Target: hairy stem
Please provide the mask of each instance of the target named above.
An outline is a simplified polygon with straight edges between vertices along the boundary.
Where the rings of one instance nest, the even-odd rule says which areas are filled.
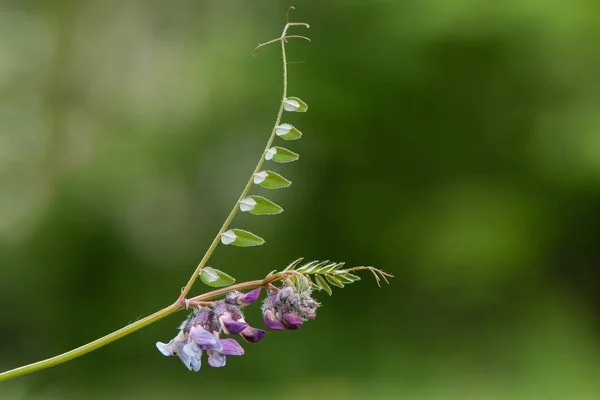
[[[189,299],[190,302],[201,302],[209,300],[218,297],[223,296],[233,291],[240,291],[252,289],[259,287],[267,287],[271,283],[284,279],[285,275],[280,274],[276,274],[271,277],[260,280],[250,281],[229,286],[212,291]]]

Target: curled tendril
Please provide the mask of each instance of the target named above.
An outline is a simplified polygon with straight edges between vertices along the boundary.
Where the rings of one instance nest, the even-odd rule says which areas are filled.
[[[309,29],[310,25],[302,22],[290,22],[289,17],[290,11],[294,9],[294,7],[289,7],[286,14],[286,24],[283,31],[281,36],[277,38],[268,41],[260,44],[252,51],[252,56],[255,56],[257,50],[267,45],[277,42],[283,41],[287,42],[287,39],[297,38],[306,40],[310,42],[311,40],[307,37],[299,35],[286,35],[288,28],[296,26],[301,26]]]
[[[393,278],[393,275],[392,275],[381,270],[370,266],[361,266],[357,267],[353,267],[344,271],[349,271],[368,270],[373,274],[377,283],[380,288],[381,286],[381,279],[382,279],[388,284],[390,284],[388,278]]]

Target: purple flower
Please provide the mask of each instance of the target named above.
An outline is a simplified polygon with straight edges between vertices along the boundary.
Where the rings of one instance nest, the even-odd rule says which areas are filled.
[[[202,350],[219,351],[223,350],[223,345],[217,337],[203,328],[198,326],[192,326],[187,334],[183,328],[176,337],[167,344],[159,342],[155,343],[157,347],[162,354],[166,356],[170,356],[177,355],[187,368],[194,371],[198,371],[201,366],[201,360]]]
[[[178,348],[182,348],[187,342],[187,335],[181,330],[178,335],[167,344],[161,342],[157,342],[156,345],[158,349],[163,355],[167,356],[171,356],[177,354]]]
[[[157,342],[156,346],[161,353],[166,356],[172,356],[177,355],[187,368],[197,372],[201,367],[201,359],[203,351],[208,351],[208,363],[214,367],[223,367],[226,363],[226,355],[244,355],[244,350],[236,340],[230,338],[220,339],[221,332],[229,335],[240,334],[245,341],[252,343],[258,342],[264,338],[267,333],[263,330],[251,327],[244,319],[240,306],[247,305],[257,300],[260,295],[260,288],[247,293],[233,292],[227,295],[224,301],[214,303],[213,309],[201,308],[191,313],[181,326],[178,335],[168,343]]]
[[[283,324],[286,329],[292,330],[296,330],[300,329],[299,325],[303,324],[303,320],[297,315],[293,313],[285,313],[283,316]]]
[[[284,326],[282,322],[277,318],[276,313],[275,311],[270,309],[266,309],[263,314],[265,326],[270,329],[273,330],[283,330]]]
[[[244,349],[240,346],[238,342],[233,339],[230,338],[226,339],[220,339],[221,349],[219,350],[208,350],[209,357],[208,360],[209,364],[213,367],[223,367],[226,363],[226,359],[225,355],[233,355],[240,356],[244,354]]]
[[[263,313],[264,323],[269,329],[276,330],[283,330],[284,326],[280,319],[277,316],[276,304],[277,294],[276,292],[270,292],[267,297],[267,298],[263,304]]]
[[[244,340],[251,343],[255,343],[260,341],[261,340],[265,337],[267,332],[263,330],[255,328],[249,326],[240,332],[240,333]]]
[[[209,364],[214,367],[220,367],[224,366],[226,361],[225,355],[243,355],[245,350],[233,339],[219,339],[219,333],[220,327],[217,322],[214,312],[206,309],[200,309],[191,314],[189,318],[183,323],[177,336],[167,344],[159,342],[155,343],[162,355],[169,356],[177,355],[187,368],[194,371],[198,371],[201,366],[201,358],[203,350],[207,350],[209,357]]]
[[[234,304],[240,306],[247,306],[257,301],[260,296],[261,288],[258,288],[244,294],[237,291],[229,293],[225,299],[225,302],[229,304]]]
[[[239,334],[248,342],[255,343],[261,340],[266,335],[265,331],[251,327],[247,324],[239,307],[228,302],[219,302],[214,306],[214,311],[224,333],[227,334]]]
[[[225,334],[237,334],[243,331],[248,325],[243,318],[239,318],[238,320],[234,319],[231,313],[225,312],[218,317],[218,319],[221,324],[222,329]]]
[[[240,305],[244,305],[244,306],[252,304],[257,301],[260,296],[261,292],[261,288],[259,287],[245,294],[244,294],[237,299],[238,304]]]

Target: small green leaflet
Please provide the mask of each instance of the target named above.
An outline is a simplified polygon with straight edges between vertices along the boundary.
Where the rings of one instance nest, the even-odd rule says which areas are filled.
[[[253,214],[258,215],[272,215],[281,213],[284,210],[280,206],[261,196],[257,196],[253,195],[245,198],[240,202],[240,210],[244,212],[247,211]]]
[[[298,159],[299,155],[283,147],[275,146],[267,150],[265,154],[265,159],[270,160],[281,163],[286,163],[294,161]]]
[[[360,277],[357,276],[350,273],[344,273],[346,272],[342,273],[339,273],[335,275],[336,277],[341,283],[346,284],[352,283],[357,280],[360,280]]]
[[[306,274],[314,273],[316,270],[328,264],[330,262],[327,260],[325,261],[312,261],[298,268],[297,271]]]
[[[264,244],[265,242],[262,238],[250,232],[244,230],[238,229],[231,229],[221,234],[221,242],[226,245],[233,244],[231,245],[242,247],[256,246]]]
[[[283,139],[288,140],[295,140],[299,139],[302,135],[300,131],[290,124],[285,123],[276,127],[276,134]]]
[[[344,286],[344,284],[333,275],[325,275],[327,281],[331,284],[338,287],[343,288]]]
[[[272,171],[262,171],[254,175],[254,183],[259,185],[265,188],[272,189],[284,188],[290,186],[291,182],[282,176]]]
[[[297,97],[288,97],[283,103],[285,111],[292,112],[306,112],[308,108],[307,104],[299,98]]]
[[[324,290],[331,296],[332,294],[332,290],[330,286],[327,283],[325,279],[322,275],[315,275],[314,277],[317,284],[320,288]]]
[[[296,266],[297,266],[301,263],[304,258],[299,258],[288,265],[283,271],[289,271],[294,270]]]
[[[200,277],[203,282],[209,286],[214,287],[222,287],[231,285],[235,283],[235,279],[229,275],[219,270],[209,267],[204,267],[200,273]]]

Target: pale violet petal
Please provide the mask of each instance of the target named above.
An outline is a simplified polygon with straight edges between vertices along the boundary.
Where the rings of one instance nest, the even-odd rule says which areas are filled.
[[[256,173],[254,176],[254,183],[257,184],[264,182],[268,175],[269,174],[265,171],[263,171]]]
[[[239,344],[236,340],[229,338],[227,339],[221,339],[221,341],[223,348],[221,351],[223,354],[230,355],[234,355],[239,356],[244,355],[244,350]]]
[[[184,346],[182,343],[178,343],[177,346],[177,354],[182,362],[187,368],[191,370],[192,369],[192,365],[191,358],[190,354],[184,350]]]
[[[265,158],[266,160],[270,160],[273,159],[273,158],[277,152],[277,149],[275,148],[271,148],[266,151]]]
[[[208,331],[198,326],[193,326],[190,331],[190,336],[194,343],[198,345],[202,349],[217,350],[221,350],[222,346],[218,338]]]
[[[156,346],[161,353],[166,356],[170,356],[174,355],[174,350],[173,341],[171,341],[167,344],[160,342],[156,342]]]
[[[256,205],[258,203],[253,198],[249,197],[246,198],[240,201],[240,210],[243,212],[252,210]]]
[[[200,370],[201,366],[201,353],[195,357],[191,358],[190,363],[191,370],[195,371],[193,372],[197,372]]]
[[[201,365],[201,359],[202,351],[200,347],[194,342],[190,342],[181,348],[179,355],[180,358],[187,368],[196,372],[200,369]]]
[[[208,360],[209,364],[213,367],[222,367],[226,365],[226,356],[223,354],[217,351],[208,351],[209,356]]]
[[[233,243],[237,238],[237,235],[231,230],[227,230],[229,231],[224,232],[221,237],[221,242],[226,245]]]
[[[179,343],[187,342],[187,339],[186,334],[185,334],[183,329],[181,329],[178,334],[174,339],[174,342],[181,342]],[[184,325],[186,321],[184,321]]]
[[[182,351],[187,354],[190,358],[193,358],[197,357],[201,350],[201,348],[193,341],[183,346]]]

